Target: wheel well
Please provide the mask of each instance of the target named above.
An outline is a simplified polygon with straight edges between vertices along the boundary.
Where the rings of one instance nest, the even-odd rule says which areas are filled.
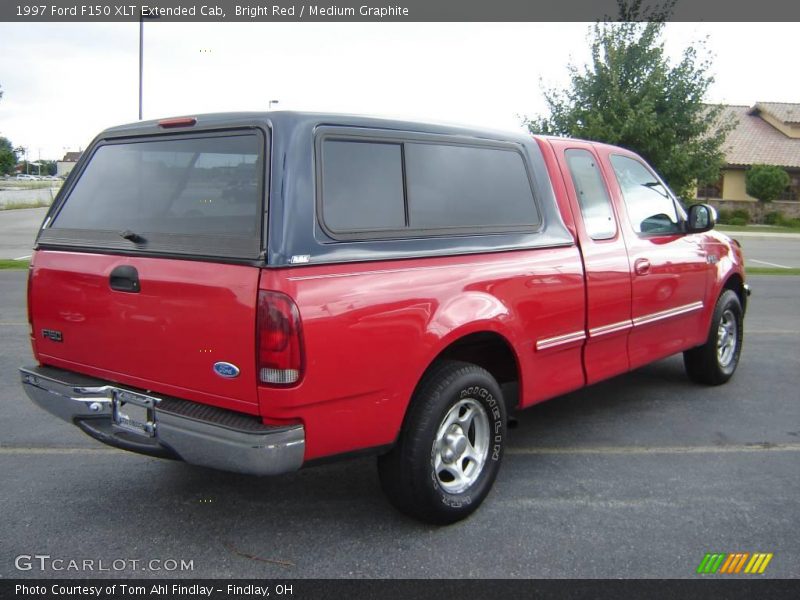
[[[439,354],[428,369],[442,360],[457,360],[471,363],[480,366],[489,372],[503,389],[507,407],[510,411],[518,405],[519,365],[515,354],[509,342],[502,336],[493,332],[481,332],[465,336],[452,343]]]
[[[723,290],[729,289],[735,292],[739,298],[740,304],[744,307],[746,303],[746,299],[744,289],[744,283],[742,277],[738,273],[734,273],[726,280],[723,286]]]

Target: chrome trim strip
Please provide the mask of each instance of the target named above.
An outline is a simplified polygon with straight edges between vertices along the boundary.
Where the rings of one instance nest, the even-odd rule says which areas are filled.
[[[652,323],[658,321],[678,316],[702,309],[705,304],[701,301],[662,311],[638,317],[633,319],[633,326],[636,327]]]
[[[536,341],[536,351],[547,349],[554,347],[582,341],[586,338],[585,332],[582,330],[548,338],[544,338]]]
[[[590,329],[589,334],[590,338],[594,338],[614,333],[625,331],[633,327],[632,321],[628,319],[628,320],[618,322]]]

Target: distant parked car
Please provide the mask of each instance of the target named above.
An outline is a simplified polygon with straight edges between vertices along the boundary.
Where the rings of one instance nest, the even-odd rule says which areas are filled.
[[[17,180],[23,180],[34,181],[38,179],[36,176],[27,174],[17,174],[15,178]]]

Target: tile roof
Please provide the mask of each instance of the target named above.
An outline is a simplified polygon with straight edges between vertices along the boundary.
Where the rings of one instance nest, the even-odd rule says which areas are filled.
[[[723,147],[728,164],[745,166],[755,164],[766,164],[787,167],[800,168],[800,138],[790,138],[755,114],[750,114],[752,110],[749,106],[729,106],[724,107],[721,118],[726,119],[732,116],[738,120],[738,125],[729,134]],[[800,105],[785,104],[781,106],[796,107],[800,111]],[[766,110],[766,102],[755,105]]]
[[[83,152],[66,152],[64,156],[60,162],[75,162],[79,159]]]
[[[761,102],[757,102],[752,111],[761,110],[770,114],[781,121],[788,124],[800,124],[800,103],[783,103]]]

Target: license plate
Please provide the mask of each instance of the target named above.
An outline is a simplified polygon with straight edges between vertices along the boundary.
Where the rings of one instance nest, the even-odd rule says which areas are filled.
[[[149,437],[153,437],[155,433],[155,424],[154,409],[157,399],[125,390],[116,390],[113,395],[112,402],[113,406],[112,417],[112,422],[121,429]]]

